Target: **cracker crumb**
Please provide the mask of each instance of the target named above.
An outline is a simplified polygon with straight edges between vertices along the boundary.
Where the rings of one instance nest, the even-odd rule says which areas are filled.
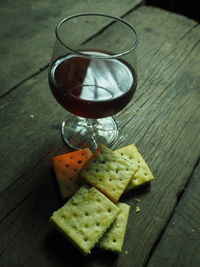
[[[141,208],[138,206],[136,206],[135,211],[137,213],[141,211]]]
[[[126,250],[125,249],[125,254],[128,255],[128,251]]]
[[[31,114],[30,117],[33,118],[34,118],[34,115]]]
[[[196,232],[196,230],[194,229],[192,229],[192,232]]]
[[[142,201],[138,198],[135,198],[136,203],[137,202],[138,202]]]

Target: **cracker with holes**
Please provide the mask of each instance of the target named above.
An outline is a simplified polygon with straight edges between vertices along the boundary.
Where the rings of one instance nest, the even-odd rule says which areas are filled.
[[[110,149],[102,145],[101,144],[97,150],[94,153],[88,162],[84,167],[80,173],[81,176],[90,184],[98,189],[108,197],[114,202],[117,202],[129,183],[134,174],[136,170],[136,166],[135,162],[132,158],[132,154],[130,157],[119,152],[114,152]]]
[[[118,215],[114,222],[111,226],[106,232],[100,240],[98,244],[98,246],[107,250],[110,250],[119,254],[120,252],[121,254],[123,246],[124,240],[128,219],[130,208],[130,206],[124,203],[120,203],[121,202],[117,203],[117,207],[118,206],[120,210]]]
[[[58,210],[54,212],[50,219],[61,232],[73,242],[76,247],[80,249],[83,254],[89,254],[91,250],[100,239],[105,232],[109,227],[117,216],[119,212],[119,208],[115,204],[99,191],[93,187],[89,189],[82,187],[72,196],[66,204]]]
[[[134,162],[135,160],[135,165],[137,165],[137,167],[136,171],[133,176],[128,186],[127,187],[126,191],[130,190],[145,183],[152,181],[154,178],[154,177],[151,171],[146,162],[142,156],[139,152],[134,144],[132,144],[130,145],[116,150],[116,152],[121,153],[128,156],[129,157],[132,155]]]
[[[91,157],[92,153],[89,149],[85,148],[87,149],[83,149],[69,153],[60,155],[57,156],[52,158],[52,162],[58,185],[61,195],[63,199],[67,198],[73,195],[77,190],[80,186],[80,178],[78,174],[80,170],[85,164],[88,160]]]

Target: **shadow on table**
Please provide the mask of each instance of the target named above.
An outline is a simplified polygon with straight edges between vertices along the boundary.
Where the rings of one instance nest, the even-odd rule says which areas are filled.
[[[146,2],[145,2],[147,5],[151,5],[165,9],[171,12],[175,12],[176,13],[181,14],[197,21],[200,22],[200,14],[199,10],[198,1],[194,0],[187,1],[177,0],[167,0],[163,1],[157,0],[146,0]]]
[[[52,262],[56,262],[56,266],[82,267],[93,266],[97,267],[98,266],[103,266],[107,267],[114,266],[118,258],[118,255],[114,253],[100,249],[95,247],[92,251],[90,255],[86,256],[83,256],[79,250],[72,245],[67,239],[60,234],[57,230],[52,228],[49,232],[47,236],[44,244],[49,255],[50,255]]]
[[[132,204],[132,201],[136,198],[138,198],[149,193],[151,189],[151,183],[146,183],[146,184],[138,186],[122,195],[121,199],[120,197],[120,202],[127,202],[125,203],[130,204],[128,203],[130,200]]]

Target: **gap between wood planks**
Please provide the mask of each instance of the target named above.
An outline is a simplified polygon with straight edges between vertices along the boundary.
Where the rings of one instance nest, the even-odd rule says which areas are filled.
[[[14,86],[10,88],[7,92],[0,96],[0,100],[1,99],[6,96],[10,94],[12,91],[16,89],[23,84],[29,80],[33,78],[43,71],[47,69],[49,67],[49,63],[48,63],[42,67],[38,68],[40,69],[34,73],[30,75],[26,78],[21,81]]]
[[[196,169],[200,163],[200,155],[199,157],[194,165],[193,169],[192,169],[191,173],[188,178],[188,179],[182,189],[180,189],[177,193],[177,197],[176,195],[177,200],[171,213],[167,221],[154,243],[150,251],[147,259],[143,267],[147,267],[149,262],[149,261],[154,253],[155,249],[156,251],[157,246],[162,238],[162,237],[170,222],[175,213],[177,207],[180,201],[184,196],[184,195],[186,192],[188,186],[191,181],[194,174],[196,170]]]
[[[9,95],[12,91],[16,89],[20,86],[26,82],[30,79],[31,79],[39,74],[43,71],[49,68],[49,63],[48,63],[41,67],[39,67],[39,70],[30,75],[18,83],[14,86],[10,88],[7,92],[1,95],[0,98],[1,99],[7,95]],[[103,32],[114,23],[112,22],[105,26],[100,30],[96,33],[84,41],[83,44],[91,40],[96,37]],[[120,16],[119,17],[123,18],[128,15],[132,12],[138,8],[143,5],[143,2],[140,2],[126,12]]]

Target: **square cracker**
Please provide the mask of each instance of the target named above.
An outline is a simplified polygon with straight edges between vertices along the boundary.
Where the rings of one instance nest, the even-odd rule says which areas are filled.
[[[131,180],[126,189],[126,191],[130,190],[145,183],[152,181],[154,178],[154,177],[151,171],[146,162],[134,144],[131,144],[131,145],[118,149],[115,151],[122,154],[122,155],[132,157],[135,162],[135,164],[137,167],[137,168]]]
[[[57,181],[60,192],[63,199],[67,198],[71,196],[77,191],[80,186],[80,178],[78,174],[81,169],[86,163],[92,154],[92,152],[87,148],[85,149],[81,149],[81,150],[68,153],[56,156],[52,158],[52,162]]]
[[[116,217],[119,211],[119,209],[115,204],[99,191],[95,187],[88,189],[81,187],[74,196],[70,198],[68,202],[62,207],[58,210],[54,212],[50,219],[63,234],[70,239],[75,246],[80,249],[83,254],[89,254],[91,250],[98,241],[109,227]]]
[[[122,251],[124,240],[126,230],[128,219],[130,208],[130,206],[124,203],[122,203],[118,202],[117,205],[120,209],[120,211],[115,220],[111,226],[106,232],[100,240],[98,244],[98,246],[107,250],[110,250],[114,252],[121,253]]]
[[[133,175],[136,170],[137,166],[132,158],[127,156],[121,156],[121,153],[115,152],[108,148],[102,145],[101,144],[97,150],[94,153],[90,159],[79,174],[90,184],[98,189],[108,197],[115,203],[117,202],[129,183]]]

